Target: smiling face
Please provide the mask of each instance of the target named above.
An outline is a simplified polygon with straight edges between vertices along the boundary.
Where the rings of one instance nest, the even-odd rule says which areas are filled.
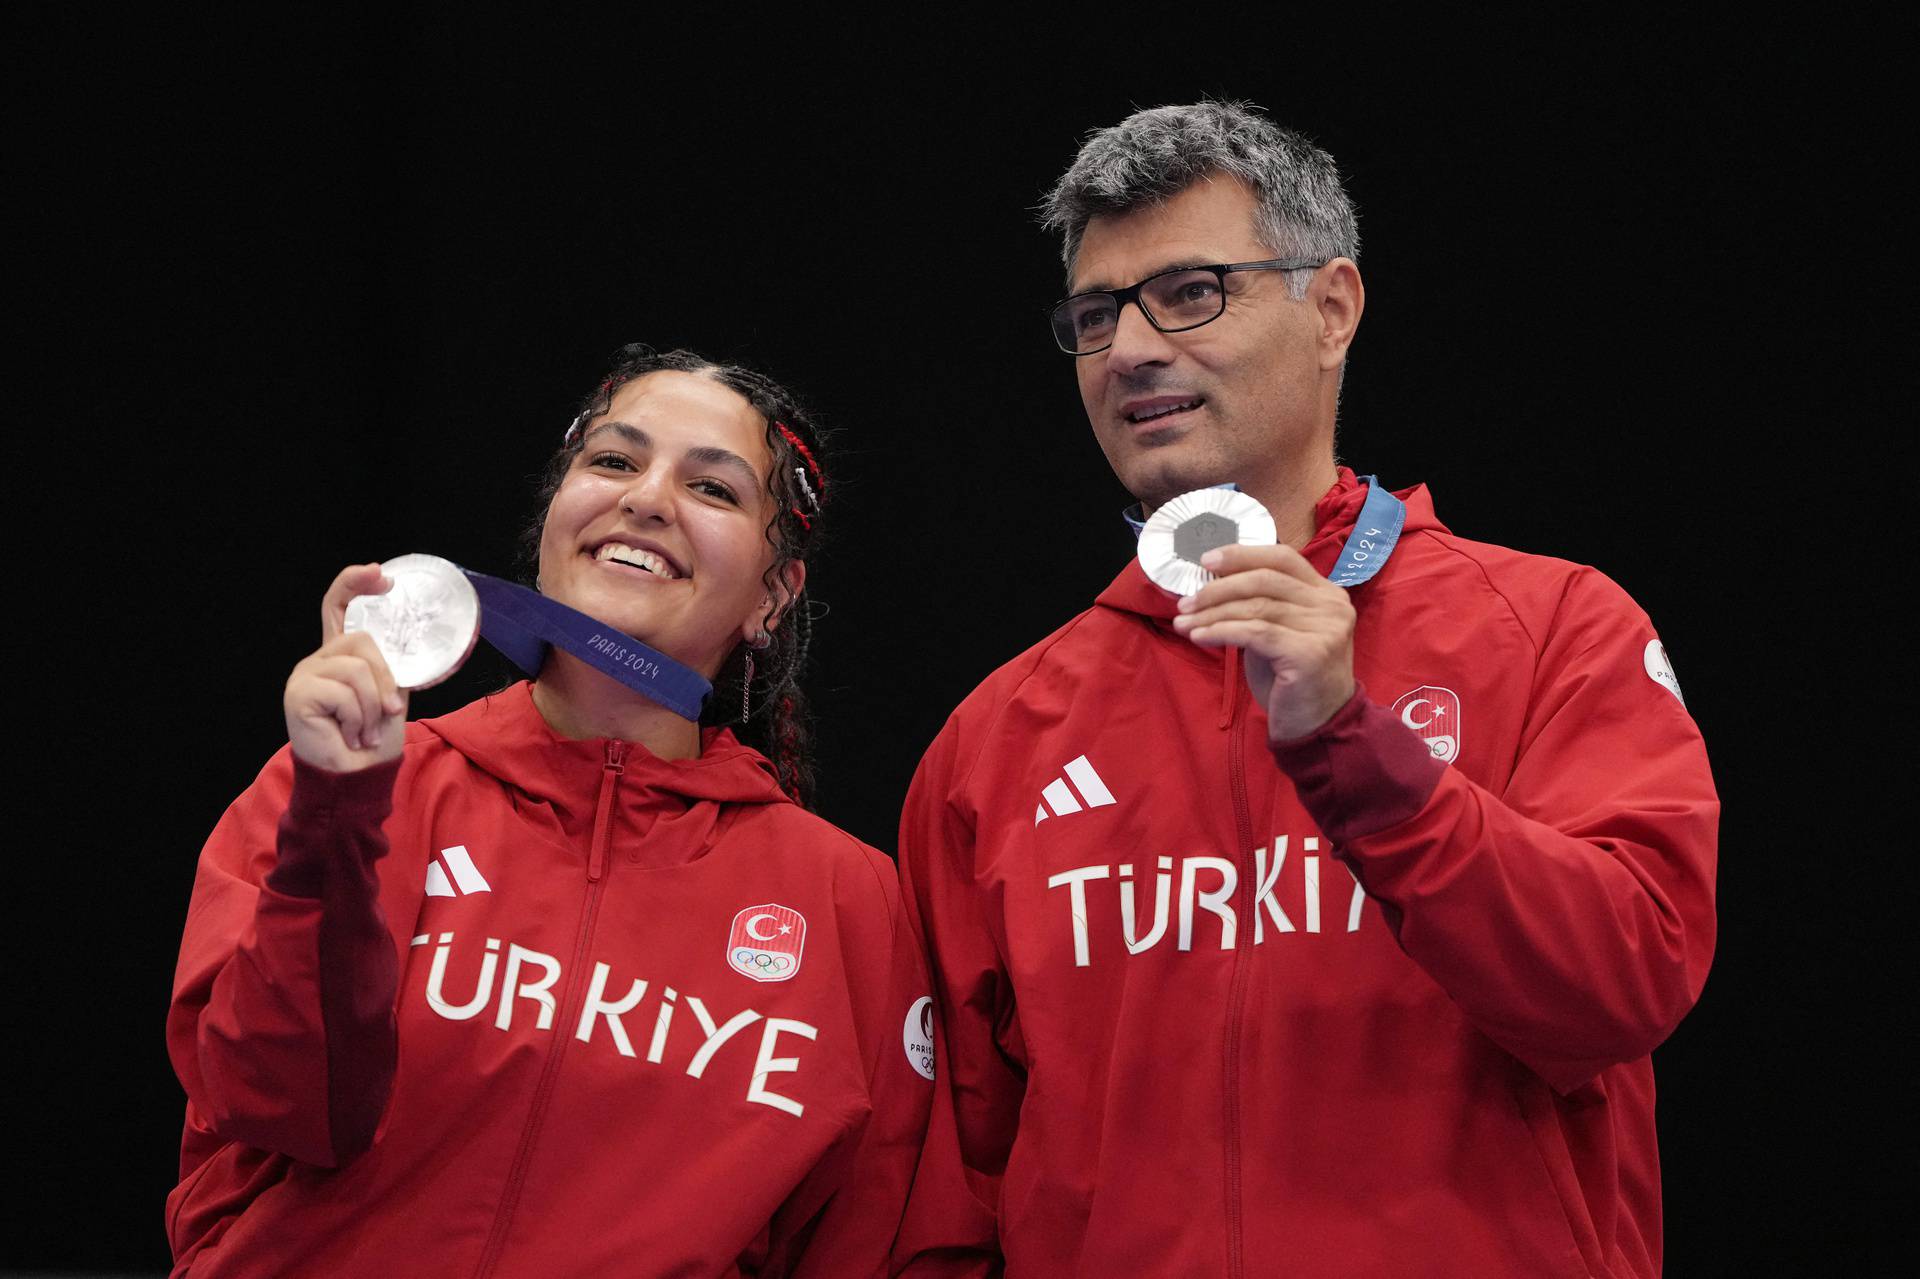
[[[1359,317],[1358,270],[1344,257],[1315,272],[1305,299],[1291,299],[1282,272],[1230,272],[1224,314],[1202,327],[1171,334],[1158,332],[1134,304],[1123,307],[1111,348],[1075,360],[1082,401],[1105,456],[1124,485],[1150,508],[1194,488],[1231,481],[1270,504],[1309,471],[1330,477],[1339,368]],[[1265,260],[1281,255],[1255,235],[1256,198],[1238,179],[1216,175],[1164,201],[1089,221],[1074,266],[1071,292],[1126,287],[1160,272],[1180,267]]]
[[[712,678],[736,645],[771,623],[804,579],[804,563],[790,564],[779,598],[770,596],[764,578],[775,557],[766,532],[775,512],[767,481],[772,460],[766,441],[767,424],[742,395],[701,374],[658,370],[620,387],[605,413],[585,423],[583,441],[546,512],[540,547],[540,585],[546,595],[620,629]]]

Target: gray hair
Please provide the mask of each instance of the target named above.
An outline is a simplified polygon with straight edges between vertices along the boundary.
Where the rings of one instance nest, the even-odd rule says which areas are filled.
[[[1164,200],[1213,175],[1226,174],[1243,182],[1256,197],[1255,233],[1275,255],[1325,259],[1360,256],[1357,216],[1332,157],[1303,135],[1270,122],[1251,102],[1206,100],[1194,105],[1160,107],[1136,112],[1117,125],[1090,133],[1072,163],[1039,207],[1042,225],[1063,233],[1062,257],[1070,280],[1086,225],[1096,215],[1121,213]],[[1296,298],[1304,294],[1306,279],[1300,272],[1286,272],[1289,291]]]

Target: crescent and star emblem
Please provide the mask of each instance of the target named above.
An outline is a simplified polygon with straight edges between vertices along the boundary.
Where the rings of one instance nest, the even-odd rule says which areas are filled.
[[[1434,704],[1428,699],[1421,698],[1410,703],[1402,710],[1401,719],[1402,723],[1409,728],[1417,731],[1425,728],[1443,715],[1443,710],[1437,710],[1425,720],[1416,722],[1414,713],[1418,707]]]
[[[759,930],[760,921],[764,920],[773,921],[776,917],[767,913],[759,913],[750,917],[746,923],[746,931],[751,938],[760,941],[767,941],[774,940],[777,934],[769,932],[764,933]],[[783,933],[791,930],[787,928],[782,928]]]

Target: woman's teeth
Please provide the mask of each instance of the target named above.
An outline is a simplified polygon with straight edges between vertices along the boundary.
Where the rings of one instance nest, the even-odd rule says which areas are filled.
[[[679,576],[668,562],[661,557],[647,550],[609,542],[601,546],[594,555],[597,560],[609,560],[637,568],[672,581]]]

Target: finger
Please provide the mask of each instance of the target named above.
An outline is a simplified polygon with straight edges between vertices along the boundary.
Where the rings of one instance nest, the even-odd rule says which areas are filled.
[[[1178,615],[1171,621],[1176,632],[1187,634],[1206,626],[1229,621],[1264,621],[1304,629],[1312,623],[1312,610],[1289,602],[1260,597],[1229,600],[1212,607]]]
[[[1182,613],[1196,612],[1226,601],[1245,598],[1262,597],[1303,603],[1317,596],[1326,584],[1309,582],[1272,568],[1253,568],[1218,577],[1192,594],[1181,599],[1177,606]]]
[[[1267,546],[1229,545],[1215,548],[1202,556],[1201,566],[1220,577],[1253,569],[1268,568],[1307,582],[1325,582],[1325,578],[1293,547],[1283,543]]]
[[[364,661],[372,672],[382,708],[390,715],[404,715],[407,704],[406,690],[401,689],[376,641],[364,631],[340,636],[319,651],[323,654],[350,655]]]
[[[345,608],[351,599],[359,595],[385,593],[393,584],[381,573],[381,566],[376,562],[346,567],[336,576],[323,597],[321,612],[322,620],[323,644],[343,634]]]
[[[356,690],[349,683],[311,672],[307,681],[300,690],[301,705],[296,712],[303,718],[316,723],[332,721],[349,751],[362,749],[363,730],[366,726],[362,704]]]
[[[1200,647],[1211,648],[1236,647],[1252,651],[1270,659],[1284,657],[1290,649],[1312,638],[1307,632],[1265,621],[1223,621],[1188,632],[1188,639]]]
[[[350,742],[363,747],[372,744],[386,715],[376,679],[368,663],[354,654],[320,658],[312,668],[313,674],[347,688],[353,695],[355,719],[360,728],[360,741],[356,742],[353,734],[348,735]]]
[[[1327,631],[1353,627],[1354,613],[1342,594],[1329,599],[1324,593],[1318,593],[1301,600],[1293,600],[1256,596],[1227,600],[1212,606],[1178,614],[1171,620],[1175,630],[1185,633],[1197,627],[1228,620],[1266,620],[1304,631]]]

